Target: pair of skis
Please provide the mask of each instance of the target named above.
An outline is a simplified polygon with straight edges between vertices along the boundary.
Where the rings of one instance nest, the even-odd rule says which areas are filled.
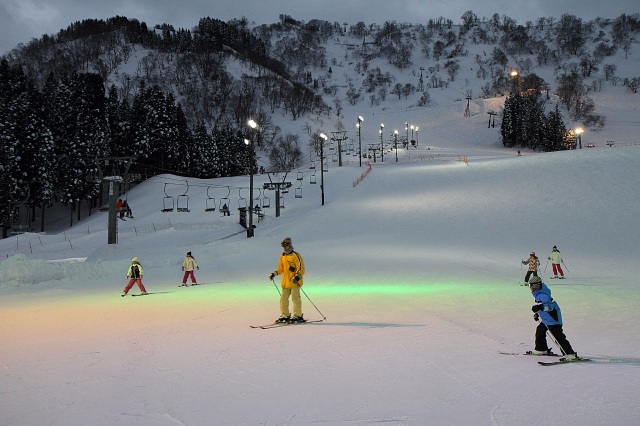
[[[516,353],[500,352],[501,354],[506,355],[516,355],[539,356],[544,356],[559,357],[558,361],[539,361],[538,364],[544,366],[550,366],[554,365],[567,364],[579,362],[586,362],[591,361],[591,359],[583,358],[576,358],[572,360],[568,360],[568,359],[557,354],[552,353],[548,354],[534,354],[531,350],[523,353]]]
[[[308,320],[304,322],[292,322],[272,323],[264,325],[252,325],[249,327],[256,329],[267,329],[276,328],[293,325],[297,325],[311,323],[315,323],[324,322],[324,318],[319,320]]]

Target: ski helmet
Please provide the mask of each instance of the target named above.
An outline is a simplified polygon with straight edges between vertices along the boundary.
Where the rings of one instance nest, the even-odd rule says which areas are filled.
[[[290,245],[288,246],[292,245],[292,239],[289,237],[285,237],[287,238],[284,238],[281,244],[284,245]]]
[[[533,276],[529,281],[529,285],[532,290],[536,290],[540,289],[542,285],[542,281],[540,277],[537,276]]]

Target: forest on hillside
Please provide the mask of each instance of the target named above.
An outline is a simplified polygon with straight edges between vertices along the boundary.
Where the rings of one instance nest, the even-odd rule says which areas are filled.
[[[310,115],[318,119],[340,116],[344,103],[378,105],[393,97],[404,99],[418,95],[416,105],[428,109],[431,89],[444,89],[462,75],[460,63],[468,58],[471,45],[483,45],[486,54],[473,57],[475,75],[463,75],[482,81],[482,98],[506,96],[502,116],[502,144],[546,151],[572,148],[562,117],[566,115],[595,129],[606,125],[588,94],[606,84],[621,85],[636,93],[640,84],[640,76],[622,75],[608,58],[620,51],[628,56],[640,32],[640,14],[622,15],[614,19],[598,19],[586,22],[572,15],[542,18],[521,25],[509,17],[496,15],[481,19],[469,10],[458,23],[441,17],[420,25],[388,21],[381,25],[359,22],[353,25],[317,20],[303,22],[283,14],[275,24],[252,25],[243,18],[227,22],[203,17],[193,29],[177,29],[167,24],[153,26],[124,17],[76,22],[54,36],[45,36],[18,47],[0,59],[0,185],[0,220],[5,234],[16,223],[35,218],[35,208],[43,209],[60,202],[78,212],[83,201],[90,210],[102,203],[101,160],[112,159],[110,171],[122,173],[123,164],[134,158],[127,170],[127,182],[162,173],[208,178],[249,173],[249,153],[244,139],[254,140],[255,148],[266,152],[274,170],[294,169],[302,161],[300,134],[285,134],[271,118],[276,111],[294,121]],[[417,61],[427,61],[429,78],[414,85],[397,77]],[[354,74],[343,88],[332,77],[333,69],[347,61]],[[343,59],[327,55],[327,43],[338,40],[351,46]],[[562,109],[545,112],[550,90],[560,99]],[[551,67],[556,81],[546,81],[532,70],[537,67]],[[245,123],[254,118],[261,128],[253,133]],[[516,63],[520,71],[517,76],[510,75],[509,64]],[[389,64],[397,73],[381,70],[380,63]],[[319,142],[309,133],[312,150]]]

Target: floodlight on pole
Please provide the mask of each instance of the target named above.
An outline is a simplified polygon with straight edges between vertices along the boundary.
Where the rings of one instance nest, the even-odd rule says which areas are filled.
[[[406,138],[407,150],[409,146],[409,137],[408,133],[409,129],[409,123],[407,122],[405,122]]]
[[[397,144],[398,130],[394,130],[394,136],[395,154],[395,159],[397,163],[398,161]]]
[[[320,133],[319,136],[321,140],[320,141],[320,145],[321,167],[321,186],[320,184],[321,190],[321,205],[324,205],[325,200],[324,193],[324,181],[323,177],[324,173],[324,159],[323,148],[325,141],[329,139],[328,138],[324,133]]]
[[[584,129],[580,128],[576,128],[575,133],[577,135],[578,139],[579,149],[582,149],[581,138],[581,134],[584,133]]]
[[[380,132],[381,158],[381,162],[384,162],[384,151],[383,138],[383,134],[384,124],[381,123],[380,128]]]
[[[359,165],[361,168],[362,164],[362,158],[361,139],[361,124],[364,120],[365,119],[361,116],[358,116],[357,122],[358,121],[357,125],[358,129],[359,149]]]
[[[247,239],[254,236],[253,221],[253,180],[254,158],[254,152],[255,148],[253,143],[254,135],[252,134],[250,139],[244,139],[245,144],[249,147],[250,153],[250,162],[249,166],[250,180],[250,196],[249,194],[250,201],[248,215]],[[252,129],[252,133],[259,126],[253,119],[249,119],[247,123],[250,128]]]

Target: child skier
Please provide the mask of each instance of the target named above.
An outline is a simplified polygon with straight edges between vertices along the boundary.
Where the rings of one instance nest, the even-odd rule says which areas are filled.
[[[560,265],[563,260],[559,250],[558,250],[557,246],[554,245],[551,253],[548,258],[548,260],[551,260],[554,277],[552,278],[557,278],[564,279],[564,273]],[[558,278],[558,272],[561,275]]]
[[[522,260],[522,265],[528,265],[528,269],[524,279],[526,285],[529,281],[530,275],[537,276],[537,272],[540,264],[539,260],[534,251],[530,251],[530,257],[526,260]]]
[[[141,295],[146,295],[148,294],[142,282],[143,274],[143,270],[141,264],[138,263],[138,259],[139,258],[135,257],[131,260],[132,264],[129,268],[126,277],[127,279],[131,278],[127,285],[125,287],[121,296],[125,297],[136,282],[141,292]]]
[[[567,361],[571,361],[576,360],[577,356],[563,332],[563,324],[561,311],[559,305],[555,302],[551,296],[551,291],[542,281],[540,277],[534,275],[529,282],[529,287],[536,303],[532,308],[535,320],[540,322],[536,329],[535,336],[535,349],[531,352],[536,355],[543,355],[551,352],[547,344],[546,336],[547,330],[554,337]]]
[[[190,275],[192,285],[197,285],[196,279],[194,275],[194,269],[199,269],[199,267],[192,255],[190,251],[186,253],[186,257],[182,264],[182,270],[184,273],[183,280],[181,286],[188,286],[187,279]]]

